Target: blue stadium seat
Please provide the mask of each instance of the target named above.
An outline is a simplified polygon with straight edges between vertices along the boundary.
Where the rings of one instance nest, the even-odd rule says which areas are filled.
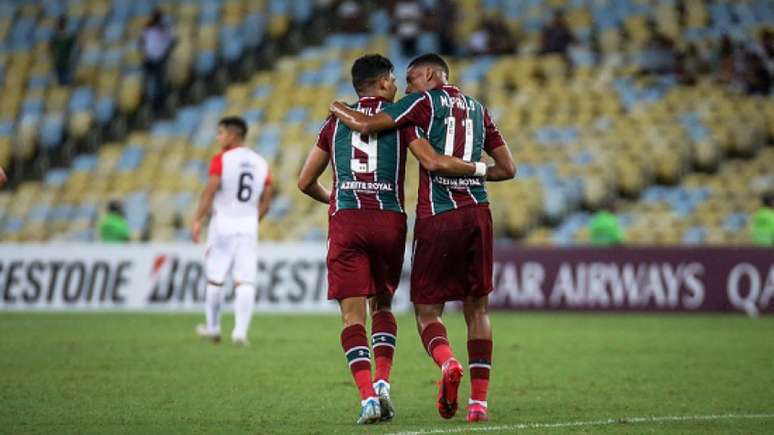
[[[43,120],[40,131],[40,142],[43,149],[50,150],[57,148],[61,143],[64,136],[65,119],[63,113],[49,113],[43,117]]]
[[[48,186],[55,187],[61,187],[68,180],[70,173],[69,169],[59,168],[51,169],[46,173],[44,180],[44,184]]]

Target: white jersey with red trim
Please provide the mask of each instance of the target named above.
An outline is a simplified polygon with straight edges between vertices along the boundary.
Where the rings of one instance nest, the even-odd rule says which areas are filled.
[[[271,172],[267,162],[258,154],[252,150],[245,147],[236,147],[224,151],[213,157],[208,174],[221,176],[220,186],[214,198],[212,216],[210,222],[208,237],[235,235],[245,235],[257,237],[258,233],[258,205],[264,189],[272,184]]]

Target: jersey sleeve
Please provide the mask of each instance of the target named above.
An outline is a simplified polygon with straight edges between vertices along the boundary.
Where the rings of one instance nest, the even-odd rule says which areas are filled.
[[[413,93],[404,97],[395,103],[387,106],[382,111],[386,112],[394,121],[400,127],[411,125],[426,128],[429,124],[431,119],[432,113],[430,98],[427,93]]]
[[[335,122],[336,118],[329,116],[324,123],[319,132],[317,137],[316,146],[322,150],[329,153],[331,152],[331,146],[333,139],[333,132],[335,128]]]
[[[484,109],[484,118],[485,136],[484,147],[485,151],[489,153],[502,146],[506,145],[505,141],[492,119],[487,109]]]
[[[406,126],[400,129],[401,142],[404,146],[408,146],[414,141],[421,138],[427,140],[427,135],[424,130],[418,127],[414,126]]]
[[[222,158],[222,153],[219,153],[213,157],[210,163],[208,174],[211,175],[222,176],[223,169]]]

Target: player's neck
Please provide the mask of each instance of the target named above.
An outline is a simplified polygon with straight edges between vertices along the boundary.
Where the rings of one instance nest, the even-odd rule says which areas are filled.
[[[235,148],[242,147],[244,146],[244,142],[240,142],[238,143],[234,143],[224,147],[223,150],[224,151],[230,150]]]
[[[362,94],[358,95],[359,99],[359,100],[371,98],[380,99],[387,101],[391,101],[384,95],[377,91],[373,92],[366,92]]]

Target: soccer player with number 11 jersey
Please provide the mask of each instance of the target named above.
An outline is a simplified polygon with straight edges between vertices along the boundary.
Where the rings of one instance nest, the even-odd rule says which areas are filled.
[[[468,330],[467,346],[471,379],[471,396],[468,402],[468,422],[488,420],[487,396],[492,356],[492,333],[488,313],[488,295],[492,290],[492,223],[484,179],[476,177],[452,177],[424,167],[420,171],[420,181],[411,274],[411,296],[423,345],[442,372],[437,401],[438,411],[443,418],[453,418],[458,407],[457,393],[464,370],[453,354],[441,316],[446,302],[461,299]],[[486,169],[486,181],[511,180],[515,175],[514,164],[509,150],[486,109],[482,104],[448,83],[449,67],[439,55],[427,54],[410,61],[407,73],[407,96],[376,114],[363,113],[340,103],[331,103],[331,110],[343,124],[355,131],[372,135],[386,130],[414,128],[418,136],[427,138],[435,151],[471,162],[480,162],[485,151],[496,163]]]

